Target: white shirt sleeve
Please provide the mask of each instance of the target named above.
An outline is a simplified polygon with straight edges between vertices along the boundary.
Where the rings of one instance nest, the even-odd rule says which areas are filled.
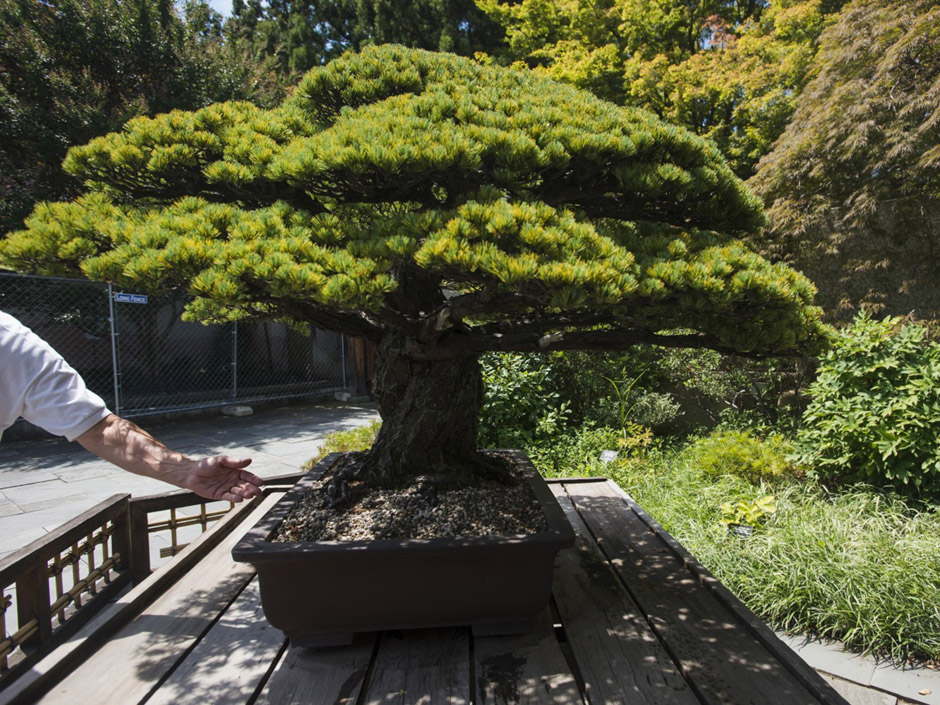
[[[71,441],[111,414],[103,400],[88,389],[81,377],[52,347],[12,316],[0,311],[0,434],[20,416],[53,434],[64,436]]]

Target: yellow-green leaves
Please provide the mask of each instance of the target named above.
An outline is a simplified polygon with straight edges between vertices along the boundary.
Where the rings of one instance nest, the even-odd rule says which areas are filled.
[[[608,238],[601,236],[589,222],[580,221],[570,212],[559,212],[543,203],[512,203],[498,199],[487,201],[471,201],[462,206],[440,227],[427,231],[413,261],[422,268],[467,283],[488,283],[508,291],[525,290],[532,292],[533,304],[541,303],[555,309],[569,309],[591,304],[612,304],[630,296],[636,288],[634,255]]]

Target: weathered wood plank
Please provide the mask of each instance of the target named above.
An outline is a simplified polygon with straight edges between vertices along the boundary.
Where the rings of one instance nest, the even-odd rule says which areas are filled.
[[[230,554],[232,548],[246,531],[279,499],[280,495],[274,494],[263,500],[250,515],[210,553],[179,580],[172,589],[162,595],[38,702],[48,705],[71,705],[85,700],[89,693],[108,693],[111,701],[129,704],[141,702],[166,675],[185,657],[186,653],[205,633],[219,614],[247,584],[254,572],[251,566],[233,561]]]
[[[473,637],[476,692],[476,702],[480,705],[537,705],[555,703],[570,705],[583,702],[576,680],[567,663],[555,633],[550,611],[546,609],[536,620],[532,630],[522,635]]]
[[[364,702],[366,705],[468,705],[470,701],[470,686],[469,663],[470,643],[469,628],[452,628],[448,629],[421,629],[383,632]]]
[[[287,648],[257,700],[257,705],[350,705],[357,702],[370,662],[378,634],[357,634],[352,646],[309,649],[299,648]]]
[[[260,600],[260,591],[255,577],[232,604],[147,702],[150,705],[206,705],[243,705],[248,702],[286,644],[286,637],[265,620]]]
[[[590,534],[561,485],[550,485],[576,532],[576,546],[560,552],[554,578],[553,593],[562,622],[592,705],[603,703],[630,703],[656,705],[698,705],[699,701],[646,621],[642,614],[599,551]]]
[[[605,483],[584,483],[566,487],[576,508],[631,594],[701,700],[706,703],[733,703],[737,705],[793,705],[825,702],[844,703],[836,694],[823,691],[812,692],[781,664],[713,594],[630,508],[619,494]]]
[[[843,700],[835,693],[829,692],[829,682],[804,661],[765,624],[720,582],[705,569],[691,554],[640,507],[631,497],[612,481],[607,481],[612,492],[621,498],[629,507],[669,548],[715,597],[723,605],[734,614],[769,651],[812,691],[819,691],[822,702],[841,704]],[[838,700],[829,700],[829,695],[838,696]]]
[[[172,560],[160,567],[146,580],[103,609],[63,644],[33,666],[15,681],[8,684],[0,694],[0,705],[17,705],[34,702],[38,696],[88,657],[112,635],[184,574],[254,510],[260,499],[243,504],[201,535]]]

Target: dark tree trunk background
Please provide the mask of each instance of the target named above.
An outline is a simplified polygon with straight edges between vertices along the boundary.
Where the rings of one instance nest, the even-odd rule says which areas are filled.
[[[405,336],[395,333],[385,337],[378,346],[374,395],[382,418],[382,425],[377,438],[366,459],[364,470],[378,477],[383,484],[399,484],[419,475],[432,476],[447,482],[471,483],[481,462],[476,446],[479,417],[483,399],[483,386],[478,357],[472,354],[443,360],[418,361],[405,356]]]

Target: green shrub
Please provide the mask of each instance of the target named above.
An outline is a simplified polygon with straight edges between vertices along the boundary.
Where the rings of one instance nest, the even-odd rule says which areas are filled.
[[[543,475],[550,476],[576,476],[603,475],[607,466],[600,459],[601,453],[606,450],[618,450],[618,444],[622,437],[620,430],[608,427],[596,427],[589,422],[576,430],[543,444],[534,444],[525,448],[530,458]]]
[[[940,497],[940,345],[928,339],[926,328],[894,317],[876,321],[863,311],[850,327],[841,332],[831,350],[823,357],[816,380],[809,389],[811,401],[804,415],[798,436],[799,460],[818,477],[842,482],[859,481],[882,487],[891,487],[904,494],[917,497]]]
[[[563,398],[553,374],[552,356],[526,355],[503,353],[492,353],[482,356],[481,363],[485,392],[479,436],[480,447],[514,447],[525,446],[556,435],[568,425],[569,405]]]
[[[741,525],[754,528],[763,524],[777,512],[776,499],[773,495],[763,495],[751,500],[740,499],[735,502],[726,502],[720,505],[721,516],[720,523],[730,526]]]
[[[774,482],[786,476],[793,474],[794,468],[786,456],[790,449],[780,436],[770,436],[766,439],[760,439],[750,432],[741,430],[719,430],[693,443],[689,451],[692,464],[707,477],[717,478],[727,474],[739,477],[753,484],[764,482]]]

